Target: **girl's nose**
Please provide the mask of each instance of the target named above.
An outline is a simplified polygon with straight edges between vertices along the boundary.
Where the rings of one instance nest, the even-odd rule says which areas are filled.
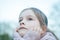
[[[23,23],[23,22],[19,24],[21,25],[26,25]]]

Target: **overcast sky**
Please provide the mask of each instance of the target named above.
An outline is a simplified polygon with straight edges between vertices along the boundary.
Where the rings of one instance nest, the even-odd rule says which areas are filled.
[[[42,11],[48,16],[49,16],[49,12],[51,11],[51,8],[53,4],[59,1],[60,0],[0,0],[0,22],[3,21],[16,21],[17,22],[19,15],[20,12],[24,9],[30,7],[34,7],[38,8]]]

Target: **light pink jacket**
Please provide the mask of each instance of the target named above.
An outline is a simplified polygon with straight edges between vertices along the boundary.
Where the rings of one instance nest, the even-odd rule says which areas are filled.
[[[39,40],[59,40],[50,32],[46,32],[45,35]],[[25,39],[20,37],[18,33],[14,33],[13,40],[28,40],[30,39]],[[31,40],[33,40],[32,38]]]

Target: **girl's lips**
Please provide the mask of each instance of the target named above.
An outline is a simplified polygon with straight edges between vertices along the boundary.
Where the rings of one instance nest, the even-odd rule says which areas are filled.
[[[24,27],[20,27],[19,30],[24,29],[28,29]]]

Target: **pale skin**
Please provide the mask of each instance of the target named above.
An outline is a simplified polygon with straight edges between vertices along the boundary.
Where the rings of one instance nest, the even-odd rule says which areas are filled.
[[[43,30],[38,20],[38,19],[32,10],[27,10],[23,12],[22,12],[19,18],[19,23],[20,25],[18,29],[17,30],[20,35],[20,36],[24,36],[28,31],[34,31],[38,33],[37,36],[39,34],[40,35],[43,31]],[[44,29],[45,29],[45,28],[44,27]]]

